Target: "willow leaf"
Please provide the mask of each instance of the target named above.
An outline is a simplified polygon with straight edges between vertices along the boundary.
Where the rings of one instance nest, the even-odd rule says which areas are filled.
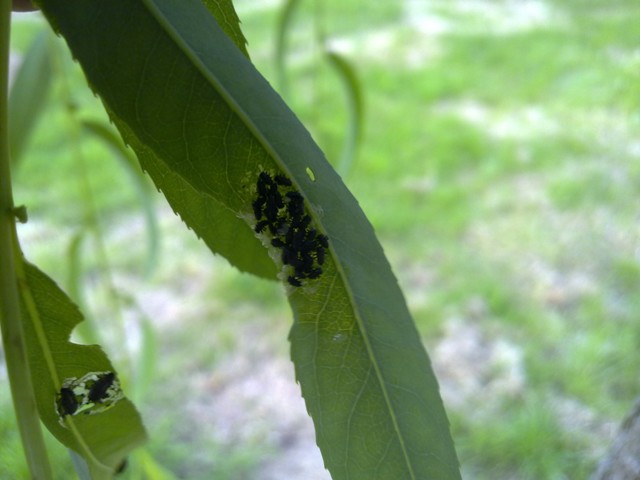
[[[364,127],[364,102],[359,80],[353,67],[347,59],[336,52],[326,51],[325,56],[329,64],[336,73],[342,84],[347,101],[347,108],[349,115],[343,149],[341,155],[338,165],[338,170],[342,176],[346,176],[351,170],[358,148],[360,144]]]
[[[160,252],[160,231],[155,210],[154,200],[148,180],[143,177],[138,164],[133,154],[126,147],[117,133],[113,129],[102,122],[86,120],[81,123],[83,128],[94,135],[99,139],[109,148],[126,172],[138,199],[144,217],[148,241],[146,250],[147,254],[145,273],[147,277],[157,265]]]
[[[44,109],[45,101],[51,85],[50,33],[43,31],[36,36],[26,53],[14,80],[9,94],[8,113],[11,120],[9,127],[9,145],[12,162],[17,164],[22,158],[23,153],[28,143],[33,130]]]
[[[41,419],[51,433],[62,443],[84,459],[94,479],[109,478],[131,451],[145,441],[146,435],[139,415],[132,403],[125,397],[108,410],[91,415],[78,414],[65,416],[62,425],[56,406],[57,396],[65,379],[80,378],[90,372],[114,372],[114,368],[100,347],[96,345],[78,345],[68,341],[75,326],[83,320],[78,309],[50,278],[28,262],[23,261],[19,273],[22,315],[28,356],[38,409]]]
[[[396,280],[371,227],[357,203],[299,121],[221,29],[199,0],[86,0],[82,2],[42,0],[43,11],[66,40],[126,141],[135,149],[141,163],[193,230],[214,237],[224,221],[238,235],[253,235],[253,202],[257,195],[256,181],[262,171],[287,177],[302,196],[314,229],[329,236],[328,256],[319,279],[304,281],[302,287],[285,286],[295,319],[290,335],[292,357],[308,410],[312,416],[325,464],[335,479],[460,479],[458,464],[437,382]],[[188,211],[202,209],[200,202],[214,202],[230,212],[226,219],[212,217],[196,226],[187,219]],[[268,235],[261,236],[284,280],[290,267],[283,267],[277,249],[268,244]],[[232,257],[256,253],[238,243]],[[186,187],[192,193],[188,198],[182,194]]]
[[[286,97],[289,89],[286,67],[286,59],[289,35],[292,28],[292,21],[296,10],[301,0],[287,0],[280,8],[276,31],[275,53],[274,54],[276,71],[278,79],[278,86],[283,95]]]

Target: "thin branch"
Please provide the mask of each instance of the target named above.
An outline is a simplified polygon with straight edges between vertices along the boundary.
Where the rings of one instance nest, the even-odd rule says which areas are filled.
[[[20,306],[16,276],[16,262],[20,262],[22,258],[16,240],[15,213],[12,196],[8,139],[8,116],[7,111],[8,67],[11,13],[11,0],[0,0],[0,267],[0,325],[8,375],[18,425],[25,453],[32,478],[48,480],[53,478],[45,447],[34,395],[21,321]]]

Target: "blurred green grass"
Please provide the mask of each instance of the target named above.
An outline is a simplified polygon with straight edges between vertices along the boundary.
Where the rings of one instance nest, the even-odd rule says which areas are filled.
[[[638,394],[640,275],[637,201],[640,185],[638,135],[640,92],[640,8],[635,0],[534,2],[533,21],[515,25],[503,2],[454,2],[378,2],[326,0],[319,11],[312,2],[302,2],[292,33],[289,100],[332,161],[339,156],[346,115],[338,83],[313,51],[313,27],[320,21],[330,40],[356,65],[366,99],[365,134],[357,160],[345,178],[379,234],[442,379],[447,380],[453,366],[439,360],[439,345],[452,339],[447,326],[454,320],[481,336],[481,342],[459,345],[461,359],[470,348],[489,362],[496,343],[505,342],[521,353],[524,383],[505,394],[486,385],[466,398],[459,386],[449,411],[465,479],[586,478],[607,445],[602,436],[620,421]],[[98,116],[101,109],[68,59],[59,59],[69,84],[57,84],[26,159],[16,172],[16,200],[29,206],[30,218],[56,234],[42,245],[42,238],[24,239],[31,258],[61,281],[66,273],[65,257],[60,255],[74,229],[82,228],[86,213],[86,181],[103,224],[114,226],[139,212],[124,174],[97,142],[81,139],[79,156],[68,149],[69,116],[59,107],[72,99],[81,115]],[[212,302],[198,313],[197,328],[166,339],[157,377],[174,379],[190,369],[213,370],[240,342],[236,325],[259,319],[274,328],[272,340],[283,355],[288,318],[280,287],[234,272],[216,261],[214,278],[197,291]],[[276,78],[272,58],[277,5],[240,1],[238,7],[253,60],[268,78]],[[199,437],[172,438],[173,424],[157,424],[150,450],[171,471],[198,479],[204,464],[190,459]],[[230,447],[206,443],[223,461],[217,467],[222,478],[248,478],[266,451],[261,445]],[[157,387],[141,407],[154,419],[154,408],[180,404],[166,388]],[[2,443],[19,452],[9,417],[9,398],[0,396]],[[40,24],[17,20],[14,30],[14,50],[24,51]],[[131,273],[138,271],[133,253],[110,247],[115,268]],[[195,332],[206,330],[212,317],[217,319],[215,352],[207,342],[194,342]],[[183,252],[202,257],[202,244],[188,240]],[[0,477],[18,467],[0,460]],[[171,285],[172,279],[159,274],[151,283]],[[86,180],[78,179],[78,158],[83,162]],[[465,373],[470,379],[483,373],[471,368]],[[180,358],[189,347],[190,359]]]

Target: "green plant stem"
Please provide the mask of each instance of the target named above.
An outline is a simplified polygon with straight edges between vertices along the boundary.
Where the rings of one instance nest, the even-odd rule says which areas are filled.
[[[8,142],[8,115],[7,111],[8,67],[11,13],[11,0],[0,0],[0,267],[0,325],[10,386],[18,425],[32,479],[44,480],[53,478],[45,447],[35,400],[21,323],[20,306],[16,273],[16,262],[22,261],[16,239],[10,171],[10,162]]]

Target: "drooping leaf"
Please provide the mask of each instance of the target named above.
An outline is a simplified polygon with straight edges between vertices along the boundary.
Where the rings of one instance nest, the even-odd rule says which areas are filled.
[[[73,328],[83,320],[77,308],[52,280],[28,262],[22,261],[19,274],[21,302],[25,338],[36,399],[40,417],[48,429],[59,441],[82,457],[86,463],[94,479],[109,478],[131,450],[143,443],[147,437],[139,415],[132,403],[125,397],[114,404],[112,408],[92,415],[79,414],[66,416],[62,426],[56,403],[58,394],[65,380],[72,378],[81,378],[90,372],[116,372],[100,347],[96,345],[78,345],[69,341]]]
[[[319,38],[315,40],[319,48],[323,49],[323,58],[336,75],[344,91],[348,118],[342,150],[337,168],[338,172],[344,177],[349,173],[356,155],[357,149],[361,141],[364,121],[364,103],[361,85],[350,61],[338,53],[330,50],[326,46],[327,41],[321,28]],[[280,10],[276,30],[275,55],[275,66],[278,83],[281,93],[286,97],[289,91],[289,83],[286,66],[286,59],[288,47],[288,41],[292,28],[294,16],[301,0],[286,0]]]
[[[134,366],[134,377],[136,385],[134,392],[134,400],[138,401],[142,401],[151,389],[154,383],[156,372],[156,366],[158,362],[158,344],[157,333],[149,319],[143,316],[140,324],[141,332],[141,347]]]
[[[299,121],[221,29],[198,0],[122,0],[71,2],[64,0],[42,0],[43,11],[66,40],[126,141],[134,148],[142,164],[189,226],[204,237],[214,238],[221,231],[253,237],[253,203],[259,195],[257,184],[260,172],[285,176],[304,199],[305,212],[312,221],[312,228],[329,238],[328,255],[319,279],[305,279],[300,287],[286,286],[295,319],[290,336],[293,361],[307,407],[313,419],[324,460],[334,479],[460,479],[457,460],[435,376],[398,286],[372,228],[357,203]],[[228,252],[234,264],[245,254],[256,258],[257,240],[250,245],[238,243]],[[189,218],[190,212],[202,212],[203,205],[215,205],[217,214],[226,208],[227,218],[200,215],[198,223]],[[268,247],[283,280],[292,269],[282,264],[277,246]],[[262,234],[262,240],[269,246],[269,234]]]
[[[82,227],[74,233],[70,239],[67,249],[67,262],[68,270],[66,282],[66,293],[75,304],[79,307],[81,311],[87,311],[84,291],[83,272],[83,259],[82,248],[88,232],[86,227]],[[75,332],[79,337],[83,343],[101,343],[99,333],[91,318],[86,318],[76,327]]]
[[[12,162],[17,164],[20,160],[36,123],[43,109],[51,83],[51,65],[49,43],[49,32],[43,31],[35,37],[30,45],[15,77],[9,94],[8,105],[8,114],[11,121],[9,125],[9,145]]]
[[[364,104],[361,86],[354,69],[348,60],[336,52],[326,51],[325,54],[329,64],[336,73],[342,84],[347,100],[347,108],[349,115],[347,130],[342,153],[338,165],[338,171],[343,177],[347,175],[351,169],[362,135],[364,119]]]
[[[288,44],[288,39],[292,26],[292,21],[296,10],[301,0],[287,0],[280,9],[276,30],[275,57],[275,62],[276,72],[278,79],[278,86],[283,95],[286,96],[289,88],[288,81],[288,77],[286,71],[286,59]]]
[[[139,166],[131,151],[127,150],[121,139],[113,129],[101,122],[90,120],[86,120],[81,122],[83,128],[97,137],[109,148],[126,172],[137,197],[145,219],[147,239],[145,274],[149,275],[157,265],[160,251],[160,232],[155,211],[154,199],[148,183],[143,177]]]

